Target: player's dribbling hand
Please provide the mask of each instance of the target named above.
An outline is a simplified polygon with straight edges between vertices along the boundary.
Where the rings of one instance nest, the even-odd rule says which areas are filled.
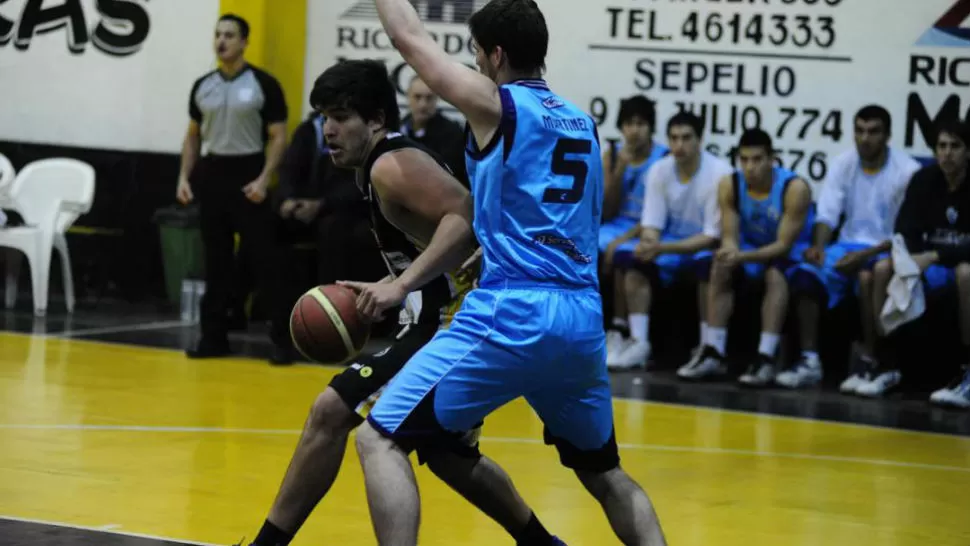
[[[357,294],[357,308],[360,315],[366,319],[375,322],[382,320],[385,312],[400,305],[408,294],[402,290],[396,282],[389,282],[369,283],[350,281],[338,281],[337,284],[354,290]]]

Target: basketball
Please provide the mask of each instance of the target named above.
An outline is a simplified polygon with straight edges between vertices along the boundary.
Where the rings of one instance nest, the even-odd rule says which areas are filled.
[[[342,286],[332,284],[315,287],[301,296],[296,303],[291,313],[290,322],[290,330],[293,343],[297,350],[312,361],[328,364],[342,364],[359,354],[370,335],[370,325],[359,316],[356,306],[356,295],[354,291]]]

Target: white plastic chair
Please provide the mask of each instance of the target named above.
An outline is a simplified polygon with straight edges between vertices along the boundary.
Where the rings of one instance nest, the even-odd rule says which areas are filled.
[[[26,165],[15,178],[9,193],[15,209],[23,216],[26,226],[0,229],[0,247],[14,248],[26,255],[31,272],[33,299],[36,316],[46,315],[52,250],[56,248],[60,252],[67,310],[72,313],[75,303],[73,280],[65,231],[83,214],[89,211],[93,201],[95,186],[95,171],[89,164],[72,159],[56,158],[37,161]],[[8,252],[5,298],[6,308],[12,308],[16,302],[17,286],[21,257],[19,252]]]
[[[11,187],[16,175],[16,172],[12,164],[6,156],[0,153],[0,208],[12,208],[13,206],[8,196]]]

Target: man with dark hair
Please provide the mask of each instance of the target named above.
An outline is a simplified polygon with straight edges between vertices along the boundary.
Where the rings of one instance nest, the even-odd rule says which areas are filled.
[[[379,544],[416,545],[421,505],[408,453],[416,449],[453,445],[498,408],[523,396],[545,424],[545,442],[557,446],[562,464],[570,468],[602,505],[617,536],[626,544],[665,545],[658,518],[647,495],[620,466],[613,420],[610,382],[605,363],[605,338],[596,259],[603,193],[602,165],[597,130],[589,115],[551,91],[541,76],[550,39],[543,14],[533,0],[493,0],[468,20],[480,74],[449,57],[424,29],[414,7],[408,0],[376,0],[382,26],[404,58],[430,88],[461,111],[468,121],[467,155],[475,209],[474,230],[483,251],[479,287],[469,293],[451,325],[421,349],[387,387],[356,436],[364,472],[369,504]],[[399,303],[400,294],[380,285],[359,286],[358,310],[369,316]],[[472,475],[479,473],[481,462],[462,469]],[[443,253],[458,255],[457,248]]]
[[[649,353],[649,344],[630,336],[627,308],[627,295],[624,281],[625,271],[637,243],[640,230],[639,221],[643,208],[646,174],[651,166],[668,153],[667,146],[654,142],[653,136],[656,125],[655,103],[643,95],[637,95],[621,101],[617,124],[623,138],[623,144],[603,152],[604,180],[604,195],[603,216],[605,223],[599,228],[599,247],[601,255],[601,279],[612,279],[614,301],[612,327],[607,330],[607,365],[623,367],[628,362],[630,367],[644,363]],[[614,258],[618,253],[621,257],[620,262]]]
[[[393,130],[400,125],[398,108],[385,65],[379,61],[345,61],[329,68],[317,79],[310,97],[313,108],[327,117],[323,129],[332,160],[339,167],[356,169],[359,187],[367,199],[375,237],[390,274],[373,287],[400,303],[410,291],[419,291],[421,304],[412,323],[405,326],[387,349],[374,355],[361,356],[334,379],[314,403],[300,440],[271,511],[253,546],[286,546],[334,482],[342,460],[349,433],[361,423],[380,392],[418,349],[427,343],[450,318],[467,289],[447,272],[456,270],[475,248],[471,225],[472,206],[468,191],[452,176],[442,158]],[[434,473],[505,528],[522,545],[545,545],[553,541],[499,466],[478,453],[478,428],[450,444],[424,446],[417,455]],[[367,317],[377,318],[387,307],[374,311],[375,301],[360,302]],[[475,467],[474,475],[463,469]]]
[[[964,369],[950,385],[931,394],[932,403],[970,408],[970,179],[970,123],[951,122],[940,125],[934,147],[937,163],[926,167],[917,172],[908,188],[895,225],[895,232],[902,236],[907,252],[918,267],[926,290],[932,292],[956,286]],[[897,363],[887,358],[873,373],[874,378],[862,390],[866,396],[879,396],[900,382],[901,376]],[[874,269],[874,316],[881,316],[887,297],[887,290],[895,271],[895,263],[889,257],[877,263]],[[879,333],[885,337],[886,332],[880,321]]]
[[[247,63],[244,54],[248,43],[249,25],[240,17],[229,13],[220,18],[215,31],[215,48],[220,67],[198,79],[192,87],[189,103],[190,123],[184,140],[177,199],[186,205],[198,196],[204,253],[206,291],[201,308],[201,338],[196,348],[187,351],[190,358],[220,357],[229,354],[227,309],[232,291],[234,233],[239,232],[246,245],[260,287],[274,302],[275,218],[267,196],[267,186],[285,150],[287,109],[281,86],[273,76]],[[289,350],[288,310],[276,305],[271,334],[276,349],[284,361]]]
[[[881,106],[868,106],[861,109],[854,118],[855,147],[836,157],[829,166],[829,174],[822,186],[818,201],[812,246],[806,251],[803,262],[798,265],[792,280],[799,292],[798,308],[802,354],[792,369],[778,375],[777,383],[790,389],[817,385],[822,380],[822,366],[818,354],[818,329],[821,305],[832,309],[857,288],[863,337],[861,357],[852,363],[849,376],[839,387],[843,393],[853,393],[869,379],[876,364],[874,352],[875,317],[872,313],[873,301],[872,266],[890,250],[893,224],[911,177],[921,165],[905,153],[888,145],[891,134],[891,117]],[[832,244],[832,237],[838,227],[839,239]]]
[[[430,149],[442,157],[456,177],[464,186],[468,187],[468,178],[464,161],[463,130],[459,124],[447,118],[438,108],[439,97],[430,90],[425,83],[416,76],[411,79],[407,92],[409,112],[402,121],[401,132],[406,136]]]
[[[713,258],[710,280],[709,336],[700,357],[679,372],[682,377],[697,378],[726,373],[725,359],[728,322],[734,307],[734,285],[740,273],[742,279],[764,282],[765,289],[761,320],[762,328],[757,359],[738,380],[742,385],[763,387],[773,382],[776,372],[776,353],[788,306],[788,284],[787,275],[808,247],[811,235],[812,195],[810,185],[790,170],[774,165],[774,151],[771,137],[761,129],[749,129],[742,134],[738,147],[740,169],[719,182],[718,200],[721,222],[721,243]]]
[[[717,205],[717,182],[733,171],[729,163],[702,149],[703,121],[693,113],[679,112],[668,121],[667,132],[670,154],[654,164],[648,172],[640,224],[639,241],[633,252],[633,264],[626,270],[625,283],[631,336],[647,351],[637,352],[630,348],[620,361],[611,362],[613,369],[624,369],[643,365],[649,353],[649,327],[654,288],[668,286],[680,275],[695,277],[698,253],[715,247],[720,232]],[[707,309],[707,281],[702,279],[698,284],[698,299],[701,348],[708,338]],[[694,355],[701,354],[699,346]]]

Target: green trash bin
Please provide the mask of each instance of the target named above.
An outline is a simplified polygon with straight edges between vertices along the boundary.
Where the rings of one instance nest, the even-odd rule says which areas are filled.
[[[199,223],[199,206],[176,206],[156,210],[153,220],[159,227],[166,288],[169,301],[174,305],[180,305],[183,280],[201,280],[204,276],[204,255],[202,238]]]

